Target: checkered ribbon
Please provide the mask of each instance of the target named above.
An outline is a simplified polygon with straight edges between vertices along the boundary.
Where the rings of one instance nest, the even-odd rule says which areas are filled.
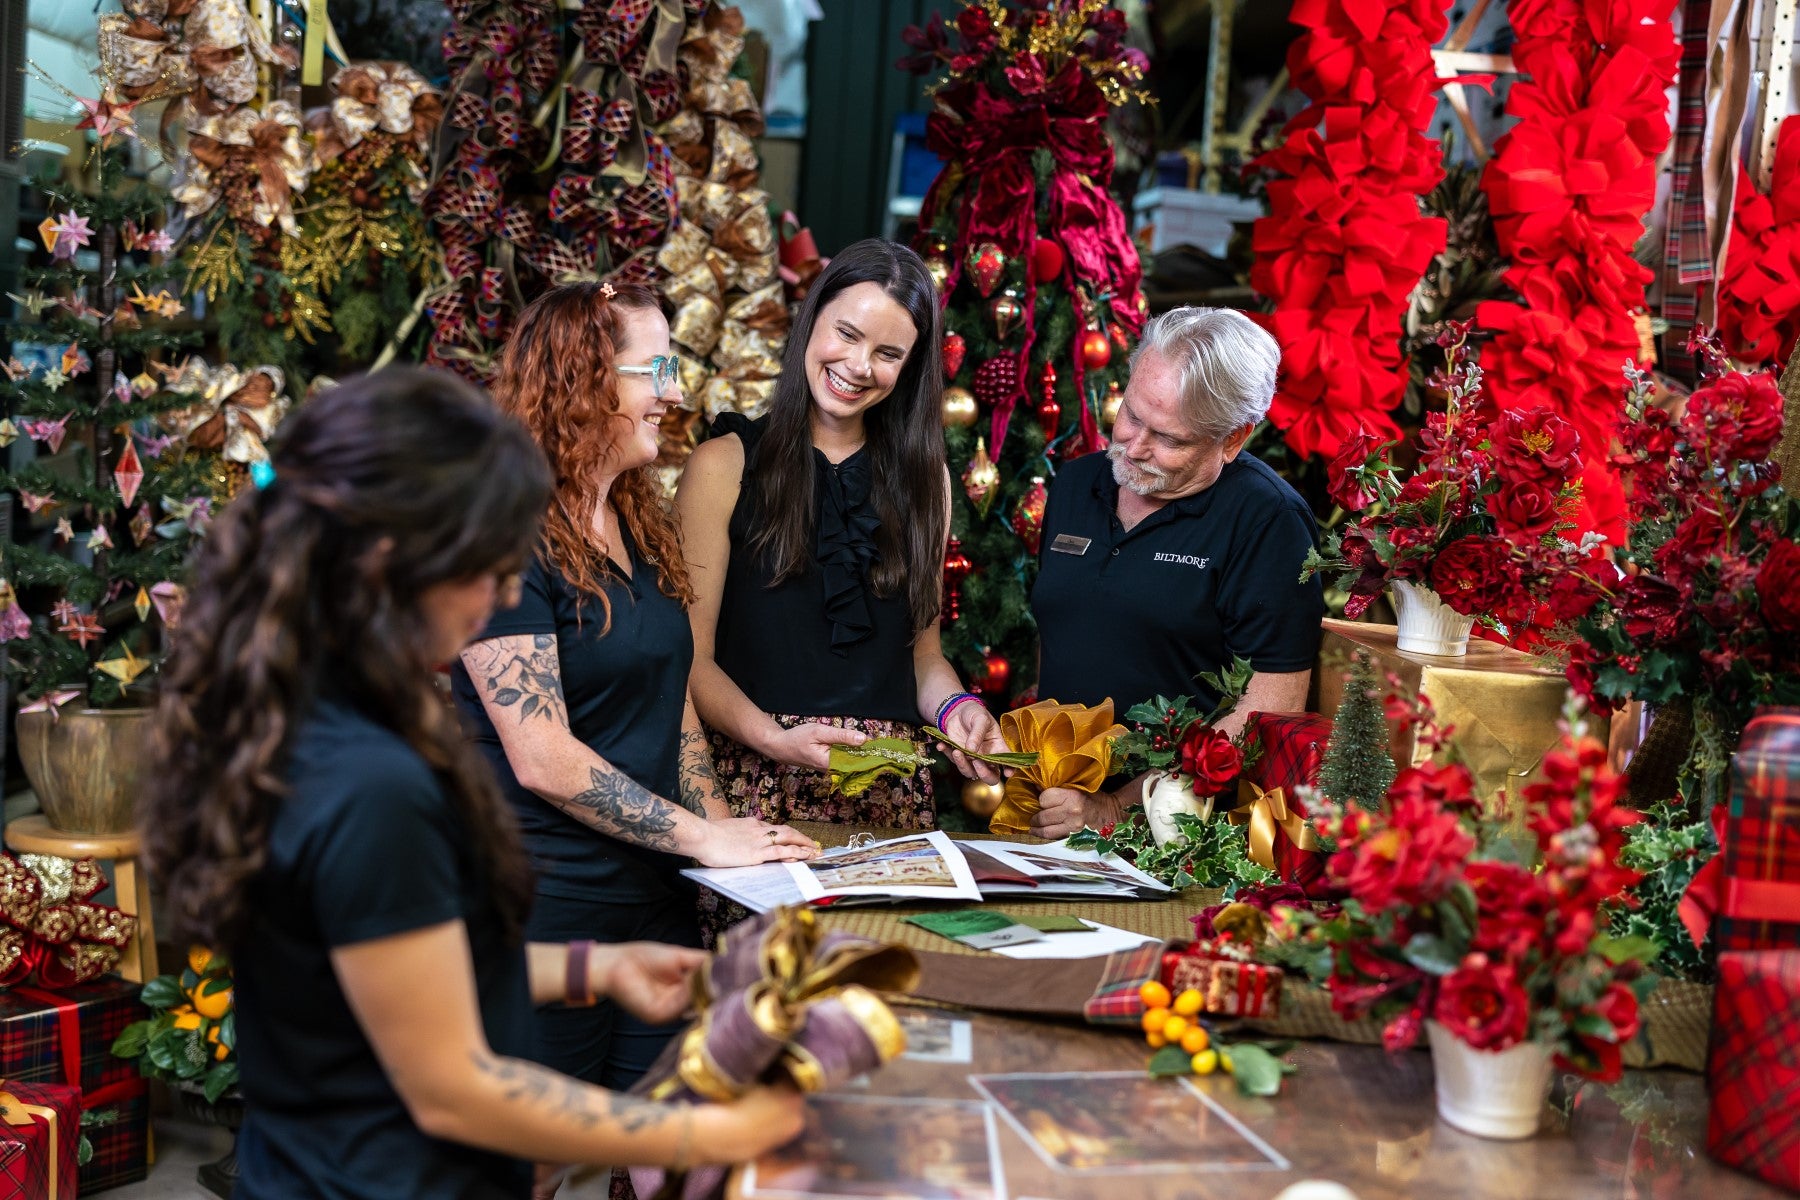
[[[1719,955],[1713,1035],[1707,1066],[1709,1094],[1707,1149],[1715,1158],[1783,1187],[1800,1190],[1800,950],[1729,951]]]
[[[1092,1025],[1137,1026],[1146,1008],[1138,992],[1146,982],[1160,979],[1162,958],[1166,944],[1152,940],[1128,951],[1117,952],[1109,956],[1092,996],[1084,1003],[1083,1016]]]
[[[1711,0],[1686,0],[1683,10],[1679,80],[1672,175],[1663,269],[1663,314],[1669,326],[1663,338],[1662,355],[1664,369],[1679,378],[1692,382],[1697,368],[1685,345],[1698,313],[1699,291],[1714,278],[1710,242],[1707,236],[1703,177],[1701,165],[1705,119],[1706,62]]]

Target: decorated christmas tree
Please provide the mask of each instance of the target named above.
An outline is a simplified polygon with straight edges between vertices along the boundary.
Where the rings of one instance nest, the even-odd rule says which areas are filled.
[[[1371,812],[1379,811],[1396,774],[1396,766],[1389,749],[1389,735],[1382,695],[1369,657],[1357,651],[1343,685],[1342,700],[1333,718],[1332,731],[1321,765],[1319,788],[1326,797],[1340,804],[1355,804]]]
[[[1101,449],[1123,386],[1125,362],[1145,319],[1140,266],[1122,211],[1104,188],[1112,175],[1113,151],[1103,127],[1108,109],[1130,98],[1148,99],[1137,87],[1146,64],[1141,54],[1123,45],[1126,17],[1104,0],[984,0],[966,3],[953,21],[905,31],[905,40],[918,52],[898,65],[918,73],[940,70],[927,140],[945,164],[922,203],[918,248],[939,281],[946,319],[944,420],[951,470],[960,482],[946,567],[945,649],[958,667],[994,701],[1005,702],[1033,685],[1037,639],[1028,606],[1048,483],[1060,461]]]
[[[188,546],[232,480],[216,455],[196,450],[169,429],[180,413],[207,401],[169,386],[174,373],[160,361],[188,339],[170,326],[185,310],[169,289],[181,268],[168,260],[169,240],[156,226],[163,198],[146,188],[124,186],[124,153],[112,141],[132,131],[130,107],[107,92],[82,124],[101,134],[89,188],[56,177],[41,181],[50,214],[39,229],[50,261],[25,269],[25,294],[14,296],[13,348],[0,389],[8,417],[0,422],[0,445],[27,436],[41,447],[35,459],[15,472],[0,473],[0,488],[18,494],[34,523],[0,550],[0,640],[8,643],[7,667],[25,701],[55,706],[84,693],[91,704],[108,705],[142,696],[157,665],[164,628],[176,618]]]

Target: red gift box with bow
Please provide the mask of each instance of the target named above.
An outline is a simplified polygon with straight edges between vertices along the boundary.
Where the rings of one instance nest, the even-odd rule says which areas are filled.
[[[1316,786],[1333,722],[1328,717],[1313,713],[1253,713],[1249,730],[1263,751],[1240,778],[1239,806],[1230,817],[1236,823],[1249,823],[1253,855],[1260,843],[1270,845],[1269,861],[1261,864],[1275,871],[1282,881],[1298,885],[1311,897],[1326,888],[1324,873],[1325,856],[1317,847],[1298,788]]]
[[[1280,968],[1253,962],[1251,948],[1227,938],[1203,940],[1179,949],[1165,951],[1162,961],[1162,980],[1173,996],[1192,989],[1201,993],[1203,1013],[1239,1017],[1273,1017],[1278,1006],[1283,975]]]
[[[81,1135],[81,1102],[79,1090],[69,1085],[0,1081],[0,1200],[74,1200],[78,1193],[78,1148]]]

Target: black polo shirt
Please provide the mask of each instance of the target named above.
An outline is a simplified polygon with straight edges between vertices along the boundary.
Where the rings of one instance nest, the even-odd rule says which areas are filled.
[[[659,590],[657,572],[627,532],[623,537],[633,570],[629,580],[610,570],[601,582],[611,606],[611,628],[602,635],[603,613],[597,600],[581,595],[556,567],[536,554],[523,573],[520,605],[494,613],[480,639],[539,634],[555,638],[570,733],[620,772],[665,800],[679,803],[677,754],[693,648],[690,623],[680,603]],[[511,802],[536,873],[539,894],[575,900],[634,903],[665,899],[670,888],[685,892],[690,886],[677,875],[687,859],[624,842],[591,829],[520,784],[473,680],[460,660],[452,668],[453,691],[479,749],[490,761],[503,794]]]
[[[1237,655],[1248,659],[1259,673],[1280,673],[1312,669],[1318,652],[1324,606],[1320,581],[1299,582],[1302,565],[1316,538],[1316,521],[1302,498],[1266,464],[1246,453],[1225,465],[1217,482],[1200,493],[1169,502],[1127,531],[1116,514],[1119,490],[1106,455],[1095,452],[1062,468],[1049,492],[1040,551],[1040,571],[1030,597],[1041,639],[1040,698],[1092,705],[1110,696],[1118,713],[1156,695],[1194,695],[1204,707],[1219,699],[1196,676],[1226,667]]]

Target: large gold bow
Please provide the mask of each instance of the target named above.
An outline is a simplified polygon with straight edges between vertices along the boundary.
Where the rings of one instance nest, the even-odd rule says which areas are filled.
[[[648,1087],[648,1095],[659,1100],[678,1096],[683,1087],[698,1097],[717,1102],[729,1101],[776,1073],[803,1091],[815,1093],[898,1056],[906,1048],[903,1029],[877,993],[906,993],[916,985],[920,966],[910,950],[843,933],[823,934],[811,910],[787,909],[747,922],[723,936],[717,957],[695,979],[695,999],[702,1016],[683,1036],[674,1073]]]
[[[1038,811],[1040,793],[1047,788],[1065,787],[1092,794],[1100,790],[1111,771],[1113,741],[1128,731],[1115,722],[1110,698],[1094,708],[1046,700],[1003,714],[998,722],[1009,750],[1038,753],[1038,762],[1015,772],[1006,782],[1003,797],[990,822],[990,831],[999,835],[1028,833],[1031,816]]]
[[[1318,850],[1319,840],[1308,819],[1290,808],[1281,787],[1266,792],[1252,782],[1239,780],[1239,804],[1226,815],[1232,825],[1248,825],[1247,835],[1249,855],[1254,862],[1270,871],[1277,871],[1275,852],[1277,830],[1283,831],[1299,849]]]
[[[228,166],[240,168],[257,184],[241,206],[233,198],[231,216],[267,227],[277,222],[290,236],[298,231],[292,208],[293,195],[305,190],[314,166],[311,150],[302,138],[303,126],[299,112],[289,101],[273,100],[260,111],[246,106],[225,115],[199,118],[189,123],[188,153],[182,158],[171,194],[190,218],[204,215],[226,196],[224,174]]]
[[[335,95],[329,113],[329,127],[320,134],[318,156],[327,161],[354,147],[377,129],[394,136],[410,135],[410,140],[422,147],[428,143],[444,113],[443,101],[422,75],[408,65],[395,62],[360,62],[334,76],[331,85]]]
[[[194,356],[167,382],[166,391],[191,394],[194,402],[159,414],[156,421],[171,433],[185,437],[197,449],[219,449],[226,460],[246,464],[268,460],[267,442],[291,406],[283,392],[284,376],[279,367],[263,366],[244,371],[228,363],[215,367]]]

